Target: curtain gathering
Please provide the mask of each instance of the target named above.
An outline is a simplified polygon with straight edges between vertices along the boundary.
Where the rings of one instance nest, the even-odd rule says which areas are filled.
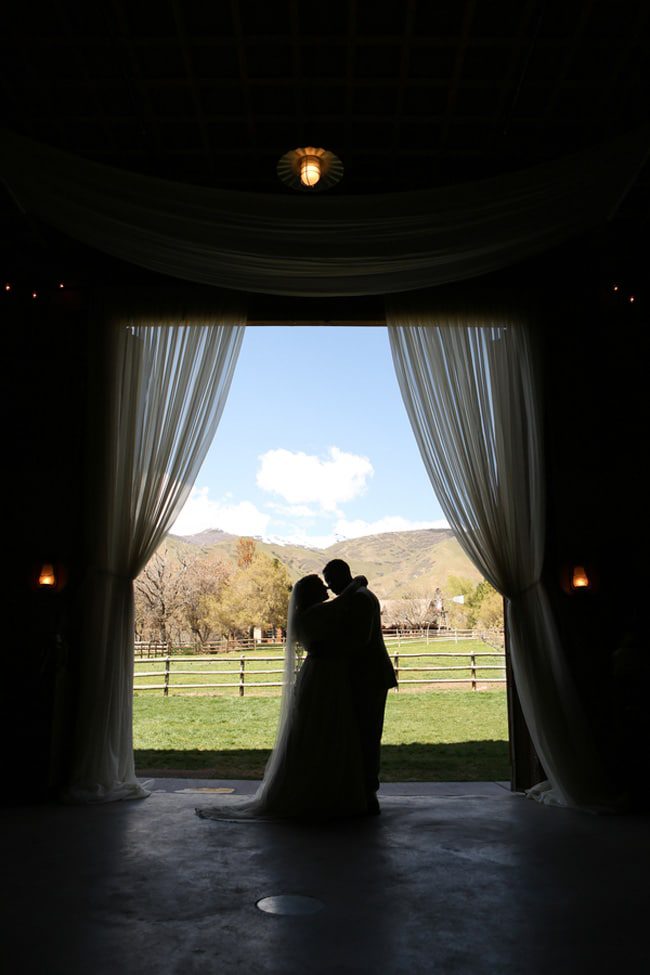
[[[105,329],[104,382],[100,387],[102,428],[92,432],[90,466],[95,476],[89,495],[88,528],[92,563],[86,583],[83,602],[81,682],[73,770],[66,798],[73,801],[108,801],[147,796],[135,776],[132,737],[133,666],[133,582],[164,537],[185,503],[217,428],[227,396],[244,331],[242,314],[232,311],[179,325],[167,314],[158,321],[122,318]]]
[[[242,193],[177,183],[114,169],[0,130],[0,176],[20,208],[74,238],[131,263],[184,280],[249,292],[315,297],[385,294],[428,288],[494,271],[539,253],[610,219],[647,157],[650,135],[645,127],[613,142],[521,171],[479,181],[419,191],[363,196]]]
[[[616,801],[606,780],[560,641],[541,577],[545,538],[542,402],[531,331],[524,325],[496,317],[476,316],[454,319],[400,309],[396,300],[387,315],[393,359],[402,395],[419,448],[438,500],[463,549],[487,580],[505,597],[512,666],[526,722],[548,778],[529,793],[544,802],[593,809],[616,808]]]

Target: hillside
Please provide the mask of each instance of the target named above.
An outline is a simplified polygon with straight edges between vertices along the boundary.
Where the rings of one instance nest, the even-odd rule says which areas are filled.
[[[255,539],[259,550],[281,561],[287,568],[292,579],[311,573],[320,573],[323,567],[330,559],[341,558],[349,563],[354,574],[366,574],[373,590],[382,598],[394,598],[408,594],[412,595],[427,594],[439,586],[444,588],[448,575],[462,576],[478,582],[482,577],[466,556],[450,529],[428,529],[415,531],[386,533],[341,541],[323,550]],[[169,535],[167,541],[171,548],[185,549],[197,546],[226,560],[234,560],[238,537],[218,530],[208,530],[195,535],[181,537]]]

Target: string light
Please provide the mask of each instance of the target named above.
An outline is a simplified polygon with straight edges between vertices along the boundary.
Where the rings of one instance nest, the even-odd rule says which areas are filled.
[[[32,284],[30,288],[29,284],[20,285],[7,281],[0,287],[6,294],[12,293],[18,297],[22,294],[28,294],[33,299],[39,298],[44,294],[51,294],[53,288],[59,291],[67,289],[67,285],[63,280],[46,284],[41,288]]]
[[[613,293],[622,297],[623,297],[624,292],[621,291],[621,286],[618,284],[614,284],[611,286]],[[632,304],[636,303],[636,295],[629,295],[625,296],[627,303]]]

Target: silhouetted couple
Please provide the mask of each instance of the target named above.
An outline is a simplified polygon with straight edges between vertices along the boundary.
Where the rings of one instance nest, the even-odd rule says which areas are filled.
[[[378,814],[378,802],[380,747],[387,692],[397,681],[382,637],[379,603],[363,576],[353,578],[346,562],[336,559],[324,566],[323,574],[327,587],[318,575],[309,575],[296,582],[290,599],[285,652],[285,682],[278,735],[260,787],[252,799],[230,799],[197,811],[203,818],[326,818]],[[294,682],[297,642],[307,653]],[[336,594],[336,599],[328,599],[327,588]]]

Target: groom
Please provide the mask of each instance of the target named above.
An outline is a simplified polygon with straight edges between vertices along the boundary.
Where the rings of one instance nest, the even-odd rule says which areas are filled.
[[[379,815],[380,809],[376,793],[379,787],[380,748],[387,692],[389,688],[397,685],[394,671],[383,640],[380,617],[380,606],[377,598],[365,585],[352,596],[350,606],[344,615],[345,640],[350,646],[349,669],[353,698],[360,734],[366,793],[369,814]],[[353,580],[349,565],[344,560],[334,559],[323,568],[323,576],[329,589],[338,596]]]

